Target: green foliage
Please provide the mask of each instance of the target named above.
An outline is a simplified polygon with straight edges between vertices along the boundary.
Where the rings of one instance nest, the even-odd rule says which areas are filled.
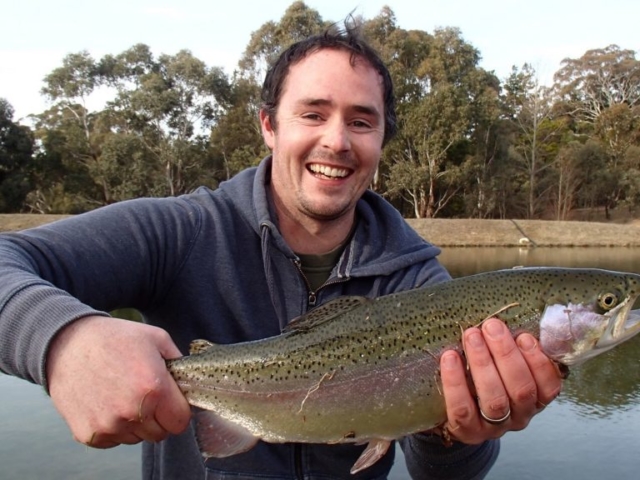
[[[618,205],[633,202],[636,197],[634,184],[635,168],[628,159],[634,157],[640,137],[640,62],[635,57],[635,52],[631,50],[624,50],[616,45],[610,45],[602,49],[589,50],[579,59],[564,59],[562,68],[554,75],[557,97],[557,109],[572,120],[576,133],[599,140],[606,153],[607,158],[605,179],[606,191],[600,199],[600,205],[604,206],[607,213]]]
[[[295,1],[288,8],[278,23],[271,21],[266,23],[256,31],[252,33],[249,43],[239,63],[240,71],[245,78],[249,78],[260,85],[268,68],[273,64],[281,52],[293,43],[314,34],[321,33],[332,23],[323,21],[319,13],[315,10],[310,8],[302,1]]]
[[[402,32],[396,28],[389,36],[394,38],[389,44],[398,49],[394,52],[387,46],[387,55],[392,59],[390,64],[398,90],[398,120],[400,132],[397,138],[387,149],[383,161],[388,164],[387,192],[392,198],[401,196],[414,206],[414,214],[418,217],[435,217],[462,188],[463,171],[460,166],[461,160],[453,157],[452,152],[458,143],[463,142],[473,133],[474,115],[481,115],[478,101],[473,109],[469,98],[482,98],[485,85],[479,79],[486,79],[486,73],[478,67],[479,53],[461,37],[459,30],[449,28],[436,30],[433,36],[418,32]],[[371,29],[385,33],[392,29]],[[377,24],[381,23],[383,19],[378,19]]]
[[[7,100],[0,98],[0,212],[10,212],[22,210],[24,200],[31,187],[30,171],[34,146],[34,139],[30,130],[13,122],[13,109]]]
[[[389,66],[395,88],[400,134],[386,146],[372,188],[386,196],[406,216],[431,217],[438,216],[492,218],[571,218],[572,209],[634,207],[640,203],[640,64],[634,52],[614,45],[588,51],[578,59],[564,59],[551,89],[539,84],[535,69],[527,62],[502,81],[479,66],[480,52],[455,28],[440,28],[430,32],[400,28],[392,8],[385,6],[373,19],[351,18]],[[0,212],[79,213],[99,206],[141,196],[179,195],[204,184],[213,188],[268,155],[258,120],[261,86],[266,70],[283,50],[293,42],[323,31],[337,19],[327,19],[301,1],[294,1],[278,21],[269,21],[253,32],[236,70],[229,77],[218,67],[207,65],[186,49],[173,55],[155,54],[148,45],[138,44],[124,51],[95,58],[85,51],[70,54],[45,78],[42,90],[52,107],[34,117],[33,129],[14,123],[10,103],[0,99]],[[95,109],[96,99],[108,99]]]
[[[218,182],[227,180],[242,170],[257,163],[262,158],[267,155],[268,151],[262,139],[258,115],[259,108],[258,103],[259,88],[249,80],[238,79],[232,90],[233,105],[221,115],[211,130],[209,141],[209,152],[215,160],[215,167],[214,176]]]

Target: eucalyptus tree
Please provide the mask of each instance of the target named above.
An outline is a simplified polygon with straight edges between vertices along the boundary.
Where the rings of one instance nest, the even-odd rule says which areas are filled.
[[[577,141],[573,141],[563,146],[558,153],[556,160],[556,166],[555,170],[557,175],[556,186],[556,190],[554,193],[554,207],[556,220],[566,220],[569,214],[574,207],[577,201],[577,196],[584,179],[585,165],[583,164],[584,156],[584,145]]]
[[[245,168],[256,165],[260,159],[268,154],[268,149],[264,143],[258,118],[258,107],[255,95],[256,88],[252,81],[247,79],[236,76],[232,89],[230,106],[218,119],[216,124],[212,127],[209,142],[209,152],[213,159],[214,163],[212,172],[217,182],[227,180]]]
[[[286,10],[278,22],[268,21],[257,30],[252,33],[248,44],[238,64],[240,74],[246,78],[251,78],[257,86],[261,84],[268,68],[272,65],[283,50],[296,41],[302,40],[311,35],[323,32],[331,23],[324,21],[318,11],[309,7],[302,1],[294,1]]]
[[[107,56],[101,62],[101,73],[107,84],[117,91],[115,99],[107,103],[107,109],[116,120],[113,126],[115,130],[137,136],[140,143],[156,160],[156,172],[163,172],[164,194],[175,195],[186,192],[202,182],[202,178],[208,174],[204,171],[209,129],[228,107],[231,88],[229,80],[220,67],[209,67],[185,49],[174,55],[164,54],[155,59],[146,45],[137,45],[115,57]]]
[[[88,142],[91,138],[90,113],[88,102],[94,91],[102,85],[102,79],[99,73],[97,63],[87,51],[69,54],[64,57],[62,66],[55,69],[44,78],[45,85],[40,92],[51,101],[55,103],[57,108],[64,110],[69,113],[75,118]]]
[[[0,212],[17,212],[22,210],[24,200],[31,187],[31,180],[29,176],[34,148],[34,139],[30,129],[13,121],[14,109],[6,99],[0,98]]]
[[[56,157],[59,161],[59,166],[75,173],[86,176],[88,185],[80,192],[75,192],[84,198],[75,205],[97,206],[113,202],[108,180],[96,173],[102,169],[101,143],[106,132],[98,132],[95,126],[99,113],[91,110],[89,104],[94,93],[104,85],[99,69],[98,62],[86,51],[67,55],[63,60],[63,65],[55,69],[44,78],[44,86],[40,92],[52,103],[51,108],[37,116],[36,135],[44,148],[56,148],[55,152],[50,151],[40,156],[41,160]],[[38,202],[45,205],[48,210],[55,201],[46,191],[56,192],[67,191],[63,186],[56,188],[50,185],[39,185],[38,194]],[[54,137],[56,141],[48,141]]]
[[[35,134],[39,147],[34,159],[34,189],[28,196],[29,209],[42,213],[78,213],[110,202],[111,196],[104,179],[92,177],[90,171],[101,162],[100,141],[94,131],[93,122],[95,115],[91,115],[79,104],[65,106],[56,105],[36,116]]]
[[[474,95],[480,54],[473,46],[464,41],[459,30],[455,28],[437,29],[433,35],[423,31],[407,31],[397,28],[387,37],[387,57],[396,87],[399,134],[386,150],[384,160],[389,166],[388,186],[390,195],[401,196],[412,205],[416,217],[435,217],[461,189],[462,172],[460,164],[451,157],[456,145],[470,136],[472,109],[469,101]]]
[[[582,184],[576,193],[576,207],[580,208],[593,209],[605,205],[608,192],[620,182],[619,176],[619,172],[612,171],[607,168],[608,160],[608,155],[603,144],[596,139],[588,139],[586,142],[582,143],[579,149],[575,149],[575,154],[582,178]]]
[[[134,172],[154,171],[146,160],[143,167],[139,162],[144,156],[143,151],[131,152],[127,132],[122,129],[122,118],[113,110],[99,108],[96,96],[114,94],[107,88],[110,84],[109,72],[105,65],[111,57],[96,62],[87,51],[68,55],[63,60],[63,65],[46,76],[42,92],[53,104],[50,109],[37,116],[36,133],[43,150],[37,154],[37,188],[29,197],[30,207],[37,211],[55,213],[73,213],[137,196],[149,194],[153,189],[153,180],[140,189],[131,188],[138,176]],[[123,148],[117,146],[119,142],[128,143],[129,158],[118,158],[113,152]]]
[[[623,49],[616,45],[610,45],[604,48],[589,50],[578,59],[568,58],[562,61],[562,66],[554,76],[556,93],[561,111],[574,121],[576,133],[597,138],[605,147],[608,157],[607,167],[612,178],[611,187],[604,204],[608,216],[609,210],[617,205],[619,201],[626,198],[629,174],[639,169],[634,148],[640,140],[640,61],[636,59],[636,51]]]
[[[563,132],[564,123],[554,117],[552,91],[540,83],[537,73],[531,65],[525,63],[521,69],[514,66],[510,75],[503,85],[504,92],[503,99],[507,116],[513,127],[514,133],[512,158],[519,166],[523,174],[523,184],[526,189],[526,205],[525,214],[527,218],[534,218],[548,203],[551,191],[547,175],[548,169],[554,167],[554,155],[558,148],[558,143]]]
[[[636,60],[636,51],[623,49],[616,45],[610,45],[604,48],[589,50],[577,59],[566,58],[562,62],[562,66],[554,76],[555,86],[560,99],[565,103],[568,113],[587,123],[594,124],[598,117],[609,108],[618,105],[626,105],[630,107],[640,106],[640,61]]]
[[[478,68],[470,77],[469,101],[470,105],[470,129],[465,142],[465,148],[460,150],[462,165],[465,207],[461,214],[481,218],[494,217],[498,212],[498,193],[505,190],[505,183],[498,177],[509,167],[504,163],[508,156],[509,137],[509,129],[502,117],[502,106],[500,100],[500,82],[492,72],[488,72]]]
[[[613,171],[608,168],[608,155],[605,147],[596,139],[590,139],[583,143],[575,139],[563,145],[559,151],[555,163],[554,172],[557,177],[555,184],[557,190],[553,197],[556,220],[563,220],[568,219],[570,213],[574,208],[592,210],[606,204],[610,190],[620,184],[625,184],[631,197],[637,199],[640,189],[640,179],[637,169],[631,169],[627,172]],[[638,148],[633,148],[636,158],[640,152]]]
[[[96,61],[86,52],[68,55],[61,66],[46,77],[43,92],[53,103],[52,109],[39,116],[39,129],[44,145],[55,146],[60,157],[60,164],[86,176],[97,190],[87,187],[83,193],[85,204],[97,206],[141,195],[175,195],[186,192],[210,177],[207,171],[209,129],[228,104],[230,89],[229,80],[220,68],[207,66],[185,49],[174,55],[163,54],[156,58],[147,45],[139,44],[117,55],[107,55]],[[58,132],[55,142],[43,141],[54,129]],[[92,110],[96,96],[101,97],[103,105]]]

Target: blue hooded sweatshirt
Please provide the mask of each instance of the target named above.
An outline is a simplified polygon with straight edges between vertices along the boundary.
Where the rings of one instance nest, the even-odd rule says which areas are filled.
[[[435,258],[439,250],[418,236],[388,202],[368,190],[357,204],[355,231],[328,279],[318,290],[311,292],[300,268],[300,261],[279,232],[269,193],[271,158],[267,157],[258,167],[245,170],[213,191],[204,188],[177,198],[139,199],[123,202],[33,229],[0,235],[0,370],[46,387],[46,355],[53,336],[71,322],[88,315],[105,315],[116,308],[137,308],[146,322],[166,329],[182,353],[187,351],[192,339],[205,339],[217,343],[236,343],[278,335],[291,319],[298,317],[312,307],[342,295],[378,296],[448,280],[450,276]],[[394,447],[373,466],[353,476],[348,472],[365,447],[361,445],[273,444],[261,442],[250,451],[226,458],[202,460],[191,428],[162,442],[143,444],[143,479],[148,480],[209,479],[352,480],[386,478],[394,460]],[[401,440],[409,471],[414,479],[482,479],[499,454],[497,440],[476,446],[459,444],[446,448],[436,435],[415,434]]]

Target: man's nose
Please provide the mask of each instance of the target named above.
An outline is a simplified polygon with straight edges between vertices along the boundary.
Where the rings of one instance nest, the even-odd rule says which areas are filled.
[[[350,133],[346,124],[342,119],[335,119],[335,120],[327,123],[323,135],[323,146],[337,153],[350,150],[351,145],[350,138]]]

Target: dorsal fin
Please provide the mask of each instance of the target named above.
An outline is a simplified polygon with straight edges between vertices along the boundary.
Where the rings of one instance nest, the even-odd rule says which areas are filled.
[[[308,330],[318,325],[330,320],[359,306],[370,300],[368,298],[360,296],[344,296],[332,300],[290,321],[288,325],[283,330],[283,332],[298,331]]]
[[[197,339],[191,342],[189,351],[190,355],[198,354],[203,352],[214,346],[215,344],[206,340],[201,339]]]

